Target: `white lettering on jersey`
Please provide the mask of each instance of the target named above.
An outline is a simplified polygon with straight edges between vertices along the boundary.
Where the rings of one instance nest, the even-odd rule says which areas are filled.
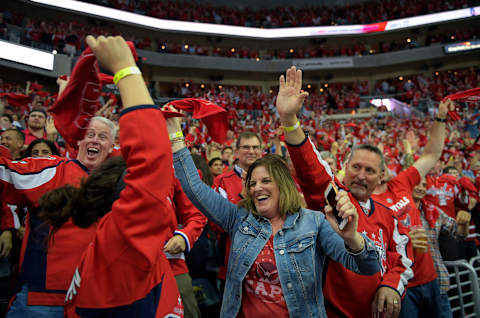
[[[391,209],[395,212],[397,212],[399,211],[406,206],[409,205],[410,201],[405,195],[402,199],[395,204],[389,207]]]
[[[368,232],[364,230],[362,232],[364,235],[369,237],[373,243],[374,243],[376,252],[380,260],[380,266],[381,264],[380,272],[382,277],[387,270],[387,259],[386,254],[387,246],[385,242],[384,243],[383,233],[383,229],[379,229],[378,232],[378,236],[377,234],[376,236],[374,232],[371,232],[368,236]]]
[[[441,206],[446,206],[448,198],[453,198],[455,194],[451,191],[447,190],[447,184],[443,184],[445,185],[441,188],[431,187],[431,188],[427,190],[426,194],[438,197],[440,207]]]
[[[77,288],[81,287],[80,286],[81,278],[77,267],[74,274],[70,285],[66,296],[65,302],[71,301],[73,298],[77,293]]]

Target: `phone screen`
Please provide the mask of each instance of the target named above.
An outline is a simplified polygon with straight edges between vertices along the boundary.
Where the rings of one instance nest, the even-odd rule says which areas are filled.
[[[335,188],[334,189],[335,185],[332,184],[332,186],[327,194],[326,198],[327,202],[331,207],[333,211],[332,211],[338,223],[340,224],[343,220],[339,215],[337,210],[336,207],[337,202],[336,199],[337,192]]]

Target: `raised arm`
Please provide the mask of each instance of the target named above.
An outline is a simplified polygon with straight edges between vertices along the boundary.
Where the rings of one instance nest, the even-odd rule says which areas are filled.
[[[302,72],[294,67],[292,67],[286,71],[286,77],[280,75],[279,84],[280,86],[277,98],[277,111],[279,112],[281,123],[284,128],[288,151],[298,176],[298,180],[304,194],[306,202],[309,208],[316,210],[323,210],[325,203],[324,192],[329,183],[334,177],[327,162],[323,160],[313,144],[303,131],[296,115],[301,108],[304,100],[309,93],[301,91],[302,81]]]
[[[201,181],[196,168],[191,157],[190,153],[186,147],[182,133],[179,118],[172,117],[167,120],[167,126],[171,139],[174,163],[175,175],[179,180],[185,193],[192,203],[207,217],[225,230],[226,232],[231,233],[242,217],[246,215],[246,211],[239,208],[213,189]]]
[[[168,238],[168,229],[174,215],[172,206],[167,197],[170,191],[173,180],[172,159],[171,149],[165,120],[159,108],[154,105],[141,74],[132,74],[120,79],[117,84],[119,88],[123,106],[119,122],[121,131],[120,140],[122,154],[126,162],[127,172],[124,178],[125,188],[121,191],[119,199],[113,204],[110,222],[105,222],[105,229],[97,231],[97,241],[96,248],[100,250],[111,249],[112,241],[121,239],[127,242],[130,247],[136,251],[136,261],[138,265],[148,267],[155,263],[162,251],[153,244],[145,244],[152,240],[166,242]],[[119,37],[102,37],[94,38],[88,35],[87,42],[101,65],[115,74],[128,67],[136,67],[131,51],[123,38]]]
[[[444,147],[444,143],[446,131],[446,120],[448,109],[455,106],[451,100],[447,100],[440,103],[438,112],[437,117],[434,122],[430,130],[430,136],[428,141],[421,156],[413,165],[418,171],[421,177],[425,177],[428,172],[433,168],[436,162],[440,159],[442,151]]]
[[[306,97],[308,96],[308,92],[302,90],[302,70],[297,70],[295,66],[292,67],[286,71],[286,76],[281,75],[279,79],[279,91],[277,96],[276,105],[280,117],[280,121],[283,127],[288,127],[285,129],[285,137],[288,144],[297,145],[304,141],[306,137],[302,129],[297,117],[297,114],[300,110]]]

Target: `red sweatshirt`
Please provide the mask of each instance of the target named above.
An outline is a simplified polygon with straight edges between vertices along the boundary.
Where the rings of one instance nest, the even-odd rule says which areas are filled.
[[[173,274],[163,250],[164,243],[170,238],[170,227],[175,221],[175,214],[173,204],[169,197],[173,181],[172,156],[165,120],[159,109],[152,105],[142,105],[123,110],[120,119],[120,140],[122,155],[125,159],[127,167],[127,173],[124,179],[126,185],[113,205],[112,210],[100,220],[94,240],[89,244],[73,277],[67,295],[68,302],[66,309],[66,317],[91,317],[95,316],[126,317],[142,316],[149,317],[183,317],[183,310]]]
[[[170,237],[177,234],[182,236],[186,243],[186,252],[189,252],[193,245],[198,239],[202,232],[207,222],[207,218],[195,207],[187,197],[182,188],[178,179],[174,177],[174,180],[169,197],[173,204],[176,215],[170,229],[172,231]],[[172,255],[168,254],[166,255],[175,276],[189,272],[185,260],[184,253],[180,253]],[[180,223],[181,228],[178,227]]]

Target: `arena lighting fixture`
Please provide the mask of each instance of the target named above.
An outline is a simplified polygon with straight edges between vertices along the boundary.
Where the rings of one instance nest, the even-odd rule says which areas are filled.
[[[4,41],[0,41],[0,59],[3,59],[19,63],[52,71],[54,66],[54,54],[19,45]]]
[[[31,2],[55,7],[72,12],[83,13],[95,17],[124,22],[159,30],[183,32],[188,32],[221,36],[229,36],[247,38],[274,39],[342,35],[361,34],[395,30],[412,27],[417,27],[423,25],[471,17],[480,15],[480,6],[412,17],[364,25],[352,25],[309,27],[283,28],[266,29],[247,27],[212,24],[180,21],[159,19],[119,10],[74,0],[28,0]]]

